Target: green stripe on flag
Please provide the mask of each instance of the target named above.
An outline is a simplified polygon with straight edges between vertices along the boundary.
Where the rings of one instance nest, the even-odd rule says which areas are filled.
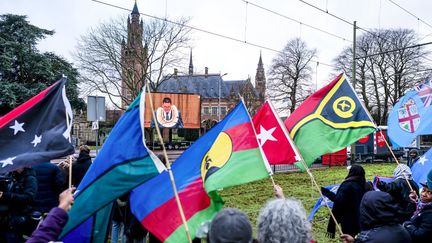
[[[84,191],[79,194],[75,201],[73,206],[69,212],[69,219],[61,234],[60,239],[68,233],[92,215],[96,211],[105,206],[107,201],[110,202],[123,195],[124,193],[124,188],[134,188],[151,178],[155,176],[159,173],[153,161],[149,155],[144,158],[133,161],[126,161],[110,169],[104,174],[87,187]]]
[[[102,209],[97,212],[95,217],[95,221],[93,225],[92,239],[91,242],[106,242],[107,240],[108,230],[110,223],[110,217],[113,206],[113,202],[111,202]]]
[[[370,127],[356,128],[336,129],[328,125],[324,124],[321,120],[315,119],[302,126],[297,133],[294,141],[302,156],[307,165],[309,166],[320,156],[324,154],[338,151],[355,142],[360,138],[372,133],[375,129]],[[305,169],[301,163],[297,162],[296,165],[303,170]]]
[[[258,147],[253,149],[245,150],[234,152],[231,155],[231,156],[226,164],[213,174],[208,177],[205,182],[205,191],[210,192],[219,189],[225,188],[250,182],[269,177],[269,174],[264,164],[261,153]]]
[[[194,215],[187,221],[190,233],[191,239],[195,238],[197,231],[202,224],[213,219],[213,218],[217,213],[222,208],[224,203],[219,195],[215,192],[211,192],[209,195],[211,199],[211,203],[210,203],[209,207],[198,212]],[[186,236],[186,232],[183,223],[163,242],[166,243],[183,243],[183,242],[187,243],[188,241]]]

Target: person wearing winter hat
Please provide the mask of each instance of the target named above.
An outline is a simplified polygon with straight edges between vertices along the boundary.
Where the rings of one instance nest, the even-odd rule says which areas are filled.
[[[421,191],[421,196],[419,200],[418,198],[417,193],[413,192],[409,195],[412,201],[417,203],[417,208],[414,214],[410,220],[403,223],[403,225],[410,234],[413,242],[429,242],[432,238],[432,169],[428,174],[426,183],[420,183],[423,187]]]
[[[397,217],[399,218],[399,222],[402,223],[410,219],[416,209],[416,204],[412,202],[409,196],[412,188],[417,194],[419,190],[417,183],[412,179],[412,174],[411,170],[407,165],[403,164],[399,164],[395,169],[393,173],[394,179],[391,183],[387,183],[380,181],[377,184],[377,188],[380,190],[388,193],[394,198],[395,202],[399,209],[398,210]],[[407,180],[408,180],[410,185],[408,185]]]
[[[237,209],[233,208],[225,208],[218,212],[210,224],[210,229],[208,233],[208,238],[207,242],[212,243],[249,243],[253,242],[252,233],[252,227],[248,218],[243,212]]]
[[[412,167],[419,157],[419,153],[417,149],[412,149],[409,151],[407,164],[411,169]]]

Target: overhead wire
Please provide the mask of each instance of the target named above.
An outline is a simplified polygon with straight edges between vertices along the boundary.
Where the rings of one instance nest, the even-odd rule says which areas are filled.
[[[167,19],[168,18],[163,18],[148,14],[140,12],[140,15],[166,22],[173,24],[178,25],[211,35],[226,39],[244,44],[260,48],[266,50],[281,54],[285,54],[283,52],[263,45],[257,44],[244,40],[243,40],[214,32],[200,28],[188,25]],[[119,9],[127,11],[132,11],[131,9],[104,2],[99,0],[91,0],[94,2],[98,3]],[[328,64],[320,61],[311,60],[314,62],[318,62],[323,65],[326,66],[331,67],[335,67],[335,65]]]
[[[429,27],[432,28],[432,25],[431,25],[417,16],[406,9],[392,0],[387,0],[390,2],[395,5],[401,9],[405,12],[407,13],[418,20],[419,21],[423,23]]]

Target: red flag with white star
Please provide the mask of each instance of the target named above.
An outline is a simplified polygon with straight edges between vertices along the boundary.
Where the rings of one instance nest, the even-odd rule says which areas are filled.
[[[267,100],[253,118],[253,122],[257,135],[257,137],[260,143],[264,153],[270,165],[279,164],[293,164],[301,159],[300,155],[294,143],[290,137],[288,132],[279,117],[275,112],[271,102]]]
[[[74,149],[70,142],[70,135],[72,119],[72,112],[71,107],[65,93],[66,78],[63,78],[52,85],[37,95],[0,118],[0,174],[6,173],[21,167],[34,165],[35,164],[49,161],[53,159],[74,153]]]

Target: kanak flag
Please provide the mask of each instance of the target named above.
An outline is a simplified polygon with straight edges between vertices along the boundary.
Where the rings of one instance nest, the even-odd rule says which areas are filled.
[[[294,143],[290,137],[288,132],[279,117],[275,112],[271,102],[267,100],[253,118],[253,123],[260,143],[264,153],[270,165],[279,164],[292,164],[302,159]]]

